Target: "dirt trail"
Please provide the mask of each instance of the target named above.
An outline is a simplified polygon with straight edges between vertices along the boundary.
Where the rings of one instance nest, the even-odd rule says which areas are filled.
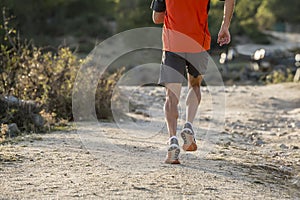
[[[167,145],[167,134],[165,128],[158,127],[164,122],[152,123],[152,128],[156,126],[162,130],[155,134],[146,136],[142,134],[141,127],[132,127],[133,132],[121,131],[119,126],[113,123],[108,123],[77,125],[78,130],[38,135],[32,135],[25,137],[19,143],[0,145],[0,199],[178,199],[300,199],[300,84],[290,83],[277,85],[259,86],[236,86],[227,87],[225,91],[226,99],[225,125],[221,131],[209,131],[210,123],[213,123],[211,97],[207,88],[203,88],[203,100],[199,111],[200,115],[195,124],[199,149],[196,153],[187,153],[182,151],[180,158],[182,164],[174,166],[163,163]],[[148,124],[153,118],[161,120],[163,99],[163,89],[147,87],[139,90],[135,93],[145,105],[140,105],[130,117],[137,122]],[[151,107],[150,117],[144,113],[150,110],[146,106]],[[180,107],[184,107],[183,98]],[[184,121],[179,120],[180,127]],[[181,119],[185,116],[181,113]]]

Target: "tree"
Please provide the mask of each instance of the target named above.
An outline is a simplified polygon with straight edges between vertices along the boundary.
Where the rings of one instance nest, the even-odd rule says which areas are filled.
[[[269,0],[265,3],[267,4],[266,6],[269,10],[273,12],[275,17],[276,17],[276,20],[282,22],[287,22],[295,24],[299,24],[300,18],[299,11],[300,5],[300,1],[298,0],[290,0],[286,1],[278,0]]]
[[[274,14],[275,13],[270,10],[271,8],[269,7],[270,1],[271,0],[263,0],[255,16],[255,19],[257,23],[260,30],[264,30],[272,28],[276,20],[276,18]]]
[[[31,0],[21,1],[23,0],[1,0],[0,4],[1,8],[6,7],[12,15],[16,16],[17,28],[21,33],[22,36],[28,38],[34,38],[36,43],[39,45],[47,45],[51,44],[56,46],[62,43],[62,40],[56,42],[56,38],[70,36],[87,38],[87,41],[89,37],[102,39],[108,37],[111,33],[107,21],[110,20],[114,20],[114,10],[116,3],[114,0],[91,0],[87,1],[83,0],[45,0],[41,1]]]
[[[133,28],[149,26],[154,26],[153,22],[152,21],[152,12],[150,8],[150,1],[144,2],[146,1],[136,0],[132,0],[128,1],[122,0],[123,1],[118,1],[116,9],[116,18],[118,26],[118,31],[122,31]]]

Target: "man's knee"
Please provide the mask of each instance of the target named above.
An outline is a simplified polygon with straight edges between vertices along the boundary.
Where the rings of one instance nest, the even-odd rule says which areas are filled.
[[[198,87],[199,89],[202,81],[202,76],[200,75],[196,77],[190,76],[189,77],[189,86],[193,88],[197,88]]]
[[[177,112],[177,108],[179,101],[177,97],[173,92],[169,91],[167,91],[166,96],[165,107],[165,111],[169,113],[173,113],[176,114]]]
[[[190,94],[188,98],[187,97],[186,103],[188,104],[191,99],[190,100],[191,96],[190,95],[195,95],[197,99],[197,100],[199,104],[201,100],[201,98],[200,86],[202,81],[202,76],[200,75],[197,77],[190,76],[189,79],[189,91],[190,89],[189,94]]]
[[[169,107],[176,107],[178,105],[179,101],[177,97],[173,92],[169,91],[167,91],[166,98],[166,105]]]

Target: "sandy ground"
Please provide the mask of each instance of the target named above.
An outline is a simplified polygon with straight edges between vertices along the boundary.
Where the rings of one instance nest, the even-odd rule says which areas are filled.
[[[0,146],[0,199],[281,199],[300,199],[300,84],[289,83],[276,85],[260,86],[236,86],[226,87],[225,91],[226,101],[225,124],[217,129],[212,128],[215,123],[214,113],[221,117],[223,111],[216,110],[212,101],[212,96],[208,88],[202,88],[203,100],[194,126],[197,132],[198,151],[194,153],[189,153],[182,151],[180,157],[182,165],[168,165],[163,163],[166,152],[167,133],[162,118],[163,92],[162,88],[144,88],[130,95],[137,103],[137,107],[127,114],[134,123],[126,127],[126,120],[120,115],[118,119],[120,123],[77,124],[75,130],[48,134],[36,134],[20,138],[16,142]],[[183,123],[184,98],[181,99],[178,133]]]

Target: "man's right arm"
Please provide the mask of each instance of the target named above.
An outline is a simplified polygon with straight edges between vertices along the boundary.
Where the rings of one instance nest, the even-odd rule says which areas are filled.
[[[229,29],[230,25],[231,19],[233,15],[235,4],[235,0],[225,0],[224,11],[224,13],[222,25],[223,26],[228,29]]]
[[[164,22],[164,20],[166,8],[165,0],[152,0],[151,6],[150,7],[153,11],[152,18],[154,23],[156,24],[160,24]]]
[[[217,42],[218,42],[220,46],[223,46],[225,44],[229,44],[231,40],[231,36],[229,30],[230,24],[234,9],[235,5],[235,0],[225,0],[224,9],[224,15],[221,27],[218,35],[218,39]]]

